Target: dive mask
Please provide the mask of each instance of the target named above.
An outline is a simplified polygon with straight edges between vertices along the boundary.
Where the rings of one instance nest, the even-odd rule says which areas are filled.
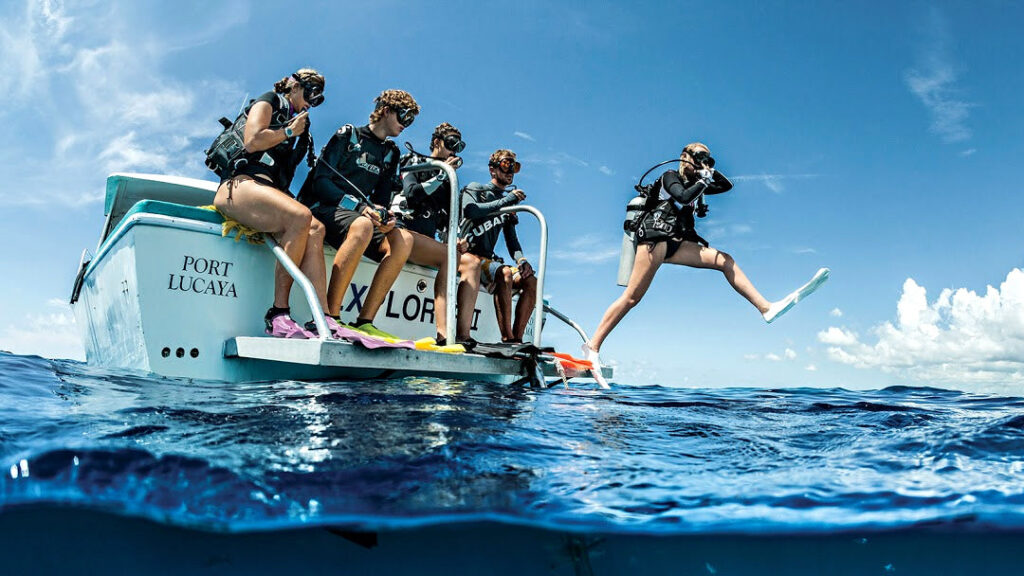
[[[323,103],[324,101],[323,87],[307,81],[302,80],[296,73],[291,76],[302,86],[304,100],[312,107],[316,107]]]
[[[710,168],[713,168],[715,165],[715,160],[708,152],[701,150],[693,153],[689,153],[694,162],[699,166],[705,165]]]
[[[400,124],[405,128],[409,127],[415,120],[417,113],[410,108],[393,108],[394,111]]]
[[[456,154],[461,153],[465,149],[466,143],[459,137],[451,134],[443,138],[443,143],[446,148]]]
[[[490,162],[489,166],[498,168],[500,170],[505,173],[510,173],[514,174],[519,172],[521,168],[521,164],[509,157],[504,157],[495,162]]]

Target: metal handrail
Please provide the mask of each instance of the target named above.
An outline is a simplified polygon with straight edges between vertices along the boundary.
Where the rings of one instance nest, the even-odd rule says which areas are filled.
[[[542,213],[534,207],[526,205],[517,205],[500,209],[498,213],[503,214],[521,212],[527,212],[535,216],[538,220],[540,228],[540,236],[539,259],[536,272],[537,278],[537,294],[534,315],[534,323],[533,344],[539,346],[541,342],[541,334],[543,322],[544,305],[543,290],[547,256],[547,244],[548,234],[546,221]]]
[[[544,308],[546,312],[550,313],[555,317],[574,329],[580,336],[584,343],[588,343],[590,339],[581,326],[566,315],[554,308],[549,304],[545,304]]]
[[[284,250],[274,239],[270,234],[264,234],[264,239],[282,266],[302,289],[305,295],[310,309],[313,315],[313,320],[318,330],[318,339],[327,340],[331,334],[326,324],[323,310],[319,303],[319,298],[311,282],[291,259]]]
[[[457,251],[457,246],[461,208],[461,196],[456,173],[454,168],[446,162],[434,159],[425,159],[424,162],[402,168],[402,172],[418,172],[437,169],[443,170],[446,174],[449,182],[451,191],[450,198],[448,234],[446,247],[448,264],[446,277],[447,285],[447,294],[445,314],[447,327],[445,337],[448,343],[454,343],[456,339],[456,315],[457,285],[456,278],[459,261]]]

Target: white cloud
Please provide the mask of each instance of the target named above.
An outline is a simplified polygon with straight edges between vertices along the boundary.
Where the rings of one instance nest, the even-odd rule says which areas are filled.
[[[49,300],[47,304],[54,311],[41,314],[27,314],[19,325],[8,325],[0,331],[0,350],[5,350],[16,354],[29,355],[36,355],[49,358],[64,358],[84,361],[85,355],[80,336],[69,306],[65,301],[55,298]]]
[[[1013,268],[998,288],[988,286],[983,296],[965,288],[943,289],[934,302],[928,302],[925,288],[908,278],[904,284],[902,294],[897,304],[897,321],[879,324],[872,331],[877,340],[874,344],[863,342],[857,334],[845,328],[831,327],[817,335],[819,340],[828,346],[828,355],[832,360],[862,368],[875,368],[921,381],[960,382],[1024,382],[1024,271]]]
[[[964,150],[960,152],[960,156],[967,157],[974,155],[977,152],[976,148],[970,148]]]
[[[535,138],[531,135],[527,133],[519,131],[514,131],[513,135],[520,138],[532,142],[536,142]]]
[[[592,233],[576,238],[567,244],[565,249],[551,250],[549,253],[552,258],[590,264],[609,262],[619,258],[621,251],[621,244],[614,244]]]
[[[610,176],[615,174],[615,172],[607,166],[603,165],[601,165],[598,170],[602,173],[606,175]]]
[[[748,235],[752,233],[753,229],[751,225],[742,223],[730,224],[723,224],[716,223],[708,225],[702,235],[712,242],[718,242],[724,239]]]
[[[756,174],[752,175],[741,175],[729,176],[729,179],[734,182],[759,182],[765,185],[771,191],[775,193],[779,193],[785,190],[784,182],[788,180],[802,180],[816,178],[818,174]]]
[[[18,158],[19,170],[10,176],[0,194],[0,205],[51,205],[76,206],[102,199],[103,180],[112,171],[156,171],[174,174],[212,178],[201,162],[202,151],[219,130],[215,118],[235,108],[244,90],[222,80],[200,80],[184,83],[160,73],[165,58],[174,51],[208,41],[248,16],[244,7],[223,5],[212,9],[210,26],[157,35],[149,24],[124,20],[125,11],[117,4],[63,4],[55,0],[27,0],[24,12],[6,13],[0,28],[0,89],[10,95],[12,105],[0,109],[0,118],[13,133],[32,134],[31,138],[7,139],[0,143],[0,159]]]
[[[749,360],[755,360],[762,359],[774,362],[779,362],[785,360],[793,360],[797,357],[797,353],[792,349],[786,348],[782,354],[772,353],[768,353],[762,356],[755,354],[750,354],[744,355],[744,359]]]
[[[926,24],[927,27],[917,67],[906,71],[905,82],[912,93],[920,100],[927,110],[931,119],[930,130],[939,135],[945,142],[961,142],[970,139],[972,134],[967,122],[973,104],[962,99],[957,85],[958,73],[949,54],[949,47],[953,42],[945,18],[933,7]]]
[[[817,369],[816,365],[812,364],[808,364],[805,368],[806,372],[807,371],[813,372],[818,370]]]
[[[834,317],[842,317],[843,313],[841,309],[837,308],[833,308],[830,312],[829,314]]]

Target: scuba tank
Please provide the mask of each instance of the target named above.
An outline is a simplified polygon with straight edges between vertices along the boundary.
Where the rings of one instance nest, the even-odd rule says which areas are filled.
[[[655,169],[666,164],[679,161],[677,157],[656,164],[647,170],[640,178],[634,188],[639,194],[630,200],[626,207],[626,217],[623,225],[624,233],[621,246],[619,267],[617,277],[617,285],[626,287],[634,265],[637,244],[636,239],[636,232],[644,215],[648,210],[650,201],[658,199],[654,184],[643,185],[643,180]]]
[[[648,200],[645,195],[638,195],[629,201],[626,207],[626,216],[623,227],[624,231],[622,240],[617,280],[618,286],[627,286],[634,264],[637,245],[636,240],[636,231]]]

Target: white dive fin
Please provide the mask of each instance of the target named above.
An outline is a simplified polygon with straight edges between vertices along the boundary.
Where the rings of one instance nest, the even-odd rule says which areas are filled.
[[[830,275],[830,270],[827,268],[821,268],[815,274],[810,281],[784,298],[776,302],[772,303],[768,311],[763,314],[765,321],[770,323],[787,312],[803,299],[811,294],[827,281]]]
[[[591,362],[593,367],[591,371],[592,376],[601,388],[608,389],[610,388],[601,371],[601,366],[598,352],[590,348],[588,344],[584,343],[582,346],[582,354],[584,359]]]

